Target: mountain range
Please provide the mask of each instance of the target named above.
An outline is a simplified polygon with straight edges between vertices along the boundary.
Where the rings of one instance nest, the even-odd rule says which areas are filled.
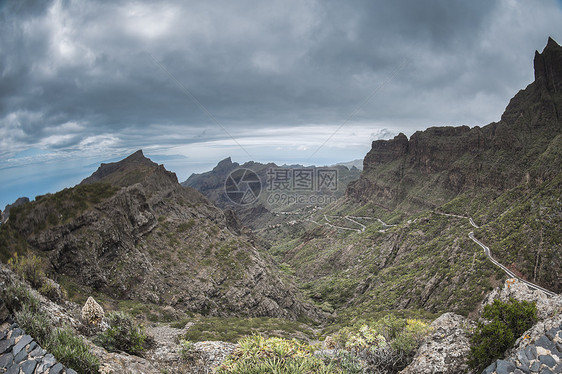
[[[410,135],[400,134],[389,140],[376,140],[363,160],[362,171],[352,165],[325,167],[248,162],[241,165],[224,158],[212,171],[193,175],[180,185],[175,174],[145,157],[141,149],[119,162],[103,164],[79,185],[29,201],[22,200],[5,210],[0,231],[0,257],[5,263],[16,254],[38,256],[48,275],[66,289],[71,299],[82,303],[87,295],[94,295],[109,310],[129,305],[175,321],[191,317],[243,318],[269,317],[302,322],[328,333],[363,320],[375,320],[388,314],[432,320],[449,311],[476,319],[489,292],[512,276],[555,293],[562,293],[562,48],[550,37],[545,48],[534,56],[535,80],[511,99],[499,121],[482,126],[434,127]],[[337,174],[337,185],[296,191],[296,174],[317,178],[322,172]],[[281,193],[270,190],[272,174],[292,176],[288,201],[270,200]],[[254,197],[251,201],[237,199],[228,193],[230,187],[243,188]],[[297,191],[305,203],[289,199]]]

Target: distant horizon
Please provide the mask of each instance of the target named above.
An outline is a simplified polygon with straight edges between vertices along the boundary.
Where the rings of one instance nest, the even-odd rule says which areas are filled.
[[[105,159],[96,164],[85,165],[83,173],[73,175],[59,180],[60,174],[55,174],[42,179],[52,187],[43,188],[44,184],[39,187],[28,187],[27,191],[32,192],[27,195],[18,195],[18,191],[24,190],[28,184],[24,182],[18,188],[14,188],[12,193],[4,191],[0,196],[0,210],[4,211],[6,205],[14,203],[18,198],[27,197],[30,201],[34,201],[35,197],[51,193],[52,194],[60,191],[66,188],[70,188],[74,187],[97,170],[102,163],[110,163],[122,160],[137,151],[133,151],[123,156],[109,159]],[[200,171],[179,173],[165,165],[177,163],[179,159],[167,160],[166,156],[156,154],[151,156],[141,149],[146,157],[159,164],[163,165],[167,170],[175,173],[178,178],[179,184],[185,181],[193,174],[199,174],[210,171],[221,161],[227,158],[231,157],[232,161],[242,165],[247,162],[274,163],[280,166],[285,165],[294,165],[296,164],[308,166],[329,166],[361,160],[364,158],[359,158],[351,160],[322,164],[315,164],[294,162],[288,163],[281,163],[273,161],[257,160],[249,160],[241,161],[233,159],[231,155],[220,159],[214,163],[201,163],[199,167]],[[0,191],[4,190],[4,186],[0,186]],[[69,182],[68,186],[63,184]]]
[[[139,149],[178,175],[180,182],[193,173],[205,172],[229,155],[235,160],[326,165],[365,157],[373,140],[389,139],[401,132],[409,135],[432,126],[482,126],[498,120],[512,97],[533,81],[533,57],[535,50],[542,51],[549,37],[562,42],[562,0],[546,0],[539,2],[496,0],[424,3],[414,0],[395,2],[303,2],[295,0],[264,2],[249,0],[240,2],[220,1],[189,4],[175,0],[165,0],[156,5],[148,1],[106,3],[53,0],[34,2],[7,0],[0,7],[0,113],[0,209],[21,196],[31,197],[73,186],[92,173],[100,163],[118,160]]]

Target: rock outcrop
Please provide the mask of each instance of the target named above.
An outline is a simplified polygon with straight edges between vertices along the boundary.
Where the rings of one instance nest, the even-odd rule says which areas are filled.
[[[400,373],[405,374],[431,374],[435,373],[448,374],[453,374],[466,372],[468,368],[467,361],[468,355],[470,351],[470,337],[469,332],[475,325],[473,322],[459,315],[451,313],[445,313],[435,320],[430,326],[431,332],[419,348],[412,362]]]
[[[517,340],[513,348],[506,354],[506,358],[495,361],[482,372],[486,374],[527,373],[558,373],[562,371],[562,296],[548,297],[542,292],[531,289],[524,283],[516,279],[508,279],[502,287],[495,288],[482,303],[482,307],[492,303],[496,298],[505,302],[512,298],[521,301],[535,302],[537,307],[537,315],[540,321],[525,332]]]
[[[498,287],[491,291],[481,305],[483,306],[490,304],[496,299],[506,302],[511,298],[521,301],[535,302],[537,306],[537,316],[540,321],[544,320],[562,313],[562,295],[551,297],[546,296],[543,292],[529,288],[526,284],[516,279],[512,278],[505,281],[502,287]]]
[[[365,157],[363,163],[363,170],[367,172],[375,168],[379,165],[383,165],[399,159],[408,153],[409,142],[407,137],[402,132],[391,140],[377,140],[372,142],[372,148]]]
[[[525,348],[519,346],[517,350],[506,359],[498,360],[493,363],[483,371],[483,374],[539,373],[542,374],[562,373],[562,314],[556,318],[549,321],[548,324],[555,324],[550,328],[537,338],[533,332],[540,330],[534,327],[528,332],[526,332],[520,340],[526,341]]]
[[[104,317],[104,312],[102,307],[96,302],[94,298],[90,296],[87,300],[81,311],[81,316],[82,322],[88,325],[99,325],[102,321]]]
[[[559,67],[562,66],[562,54],[558,53],[559,45],[549,36],[546,48],[541,55],[537,50],[535,53],[534,63],[535,77],[535,82],[545,87],[547,91],[557,93],[562,93],[562,73]]]

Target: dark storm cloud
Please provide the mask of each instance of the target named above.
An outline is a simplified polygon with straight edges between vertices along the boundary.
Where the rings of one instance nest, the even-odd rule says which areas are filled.
[[[272,2],[227,0],[203,2],[166,1],[155,4],[151,2],[9,1],[1,7],[0,44],[0,156],[6,158],[28,148],[95,151],[102,147],[127,149],[157,142],[162,146],[228,139],[227,135],[181,90],[180,81],[236,138],[257,129],[319,125],[336,126],[347,120],[358,104],[375,92],[372,100],[360,107],[352,121],[365,124],[385,122],[387,127],[402,132],[439,124],[482,124],[497,119],[510,97],[532,79],[531,60],[534,49],[541,49],[549,34],[556,38],[562,18],[560,8],[555,1],[355,1],[295,1]],[[174,81],[159,63],[179,81]]]

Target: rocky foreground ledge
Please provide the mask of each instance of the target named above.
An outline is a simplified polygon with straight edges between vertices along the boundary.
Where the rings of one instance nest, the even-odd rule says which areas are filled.
[[[539,322],[526,332],[517,340],[513,349],[506,353],[505,358],[496,361],[482,372],[486,374],[528,374],[532,373],[543,374],[562,374],[562,296],[548,297],[542,292],[530,289],[526,284],[515,279],[508,279],[501,288],[494,289],[482,303],[481,309],[487,304],[491,304],[495,298],[505,302],[512,298],[521,301],[536,302]],[[418,350],[416,355],[410,365],[400,374],[431,374],[436,373],[447,374],[470,373],[467,363],[470,350],[470,335],[476,324],[465,317],[451,313],[445,313],[431,324],[432,333],[427,337]]]
[[[5,306],[0,299],[0,373],[15,374],[23,373],[24,374],[42,373],[53,374],[78,374],[73,369],[67,368],[56,360],[52,354],[46,352],[31,336],[26,334],[17,324],[12,322],[8,316]]]
[[[538,324],[524,334],[518,341],[518,348],[509,357],[504,360],[498,360],[483,371],[483,374],[501,374],[510,373],[523,374],[521,373],[557,374],[562,373],[562,314]]]
[[[540,321],[521,336],[502,360],[498,360],[485,370],[485,374],[526,373],[535,373],[539,374],[562,373],[562,296],[548,297],[541,293],[530,289],[524,284],[516,280],[507,280],[502,288],[496,288],[482,304],[492,303],[495,298],[505,301],[511,298],[536,302]],[[215,368],[235,349],[237,345],[223,342],[200,342],[193,344],[188,361],[183,358],[178,338],[192,325],[188,324],[182,330],[162,325],[148,326],[148,333],[155,339],[155,345],[141,357],[120,353],[109,352],[85,339],[94,355],[98,357],[101,363],[100,373],[160,374],[164,371],[171,373],[209,373]],[[401,374],[422,374],[439,373],[446,374],[469,373],[467,362],[469,352],[471,331],[475,328],[475,322],[454,313],[445,313],[431,324],[432,331],[420,346],[414,359]],[[65,367],[41,347],[11,320],[4,305],[0,299],[0,373],[20,374],[49,373],[77,373],[73,369]],[[65,301],[64,307],[54,303],[31,290],[40,300],[42,307],[57,326],[65,324],[77,328],[80,323],[76,317],[80,306]],[[0,286],[4,287],[15,281],[15,275],[4,266],[0,266]]]

